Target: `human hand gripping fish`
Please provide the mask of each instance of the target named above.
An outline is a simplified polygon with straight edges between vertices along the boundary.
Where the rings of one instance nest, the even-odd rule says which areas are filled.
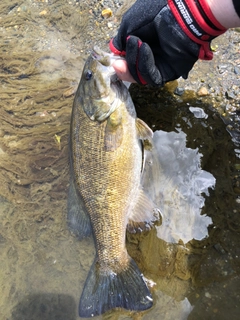
[[[71,123],[70,154],[70,182],[68,204],[68,223],[71,230],[81,238],[93,234],[96,250],[96,256],[87,278],[79,303],[79,317],[90,317],[102,314],[113,308],[124,308],[130,310],[145,310],[151,307],[153,302],[151,294],[137,265],[127,253],[125,241],[127,228],[131,233],[149,229],[153,222],[159,218],[159,213],[152,202],[146,195],[141,186],[141,177],[144,165],[144,156],[143,141],[152,139],[152,130],[141,120],[136,117],[136,112],[128,90],[122,81],[118,79],[111,65],[111,59],[109,55],[95,48],[85,64],[79,86],[73,104]]]

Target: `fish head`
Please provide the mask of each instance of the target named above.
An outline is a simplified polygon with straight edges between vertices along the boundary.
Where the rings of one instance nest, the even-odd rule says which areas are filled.
[[[84,67],[79,87],[78,98],[85,112],[92,121],[104,121],[114,112],[121,102],[126,100],[128,96],[128,90],[121,80],[117,76],[114,69],[111,65],[111,55],[95,47],[87,60]]]

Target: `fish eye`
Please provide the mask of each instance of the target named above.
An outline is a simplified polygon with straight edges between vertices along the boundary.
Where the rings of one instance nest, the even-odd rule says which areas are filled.
[[[87,81],[91,79],[93,74],[91,70],[87,70],[85,74],[85,78]]]

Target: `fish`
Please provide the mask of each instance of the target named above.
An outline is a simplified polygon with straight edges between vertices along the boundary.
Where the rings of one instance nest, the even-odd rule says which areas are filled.
[[[153,133],[146,123],[137,117],[135,108],[128,90],[122,81],[118,78],[111,65],[112,61],[111,56],[98,48],[94,48],[85,63],[79,85],[74,100],[72,111],[70,133],[70,179],[68,199],[68,213],[67,217],[69,228],[81,239],[93,234],[96,251],[96,255],[83,289],[79,304],[79,316],[86,318],[100,315],[114,308],[121,308],[140,311],[151,308],[153,304],[153,298],[142,274],[134,260],[129,255],[126,248],[126,230],[137,232],[144,230],[150,230],[159,213],[154,204],[141,187],[141,178],[144,167],[144,140],[150,146]]]

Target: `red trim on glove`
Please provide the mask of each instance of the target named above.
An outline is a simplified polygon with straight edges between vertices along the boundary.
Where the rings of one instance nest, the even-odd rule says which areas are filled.
[[[199,55],[198,58],[202,60],[212,60],[213,58],[213,53],[210,49],[210,46],[208,42],[204,42],[206,43],[204,44],[200,47]]]
[[[113,43],[113,39],[114,39],[113,37],[110,41],[109,46],[110,49],[114,54],[122,56],[126,56],[126,51],[121,51],[115,48],[114,44]],[[138,54],[136,58],[136,64],[135,62],[137,75],[139,79],[139,81],[142,83],[140,84],[146,85],[147,83],[142,77],[140,73],[139,74],[138,65]],[[139,39],[138,44],[138,52],[139,54],[139,50],[142,44],[142,43]],[[130,38],[130,37],[129,35],[126,40],[127,42]]]
[[[124,56],[126,55],[126,52],[124,51],[119,51],[118,48],[117,50],[113,44],[113,39],[114,39],[113,37],[110,41],[109,46],[110,50],[115,54],[117,55]]]
[[[213,58],[213,54],[210,48],[210,41],[214,38],[224,33],[226,30],[216,19],[213,15],[208,4],[207,4],[206,0],[198,0],[200,5],[206,16],[217,29],[214,29],[205,21],[195,1],[193,0],[168,0],[168,4],[175,18],[187,36],[192,40],[197,43],[201,45],[199,56],[200,59],[206,60],[210,60]]]
[[[203,9],[207,11],[206,14],[213,23],[215,26],[215,20],[219,26],[220,25],[221,27],[221,31],[220,31],[213,29],[209,26],[206,23],[198,9],[197,5],[196,4],[193,0],[184,0],[195,19],[198,24],[207,34],[202,36],[203,40],[207,40],[206,37],[207,35],[214,36],[216,36],[215,37],[220,35],[226,31],[226,29],[222,30],[223,26],[221,26],[218,21],[215,18],[211,12],[211,18],[209,15],[211,11],[208,5],[206,7],[206,3],[204,3]],[[206,0],[203,0],[202,3]],[[217,24],[216,26],[218,28]],[[213,20],[214,18],[214,22]]]
[[[136,69],[138,77],[141,83],[141,84],[146,85],[147,83],[142,77],[139,71],[138,66],[139,58],[139,54],[138,54],[136,63]],[[138,52],[139,53],[140,48],[142,44],[142,41],[138,40]],[[127,38],[127,41],[130,37],[129,35]]]
[[[191,33],[187,27],[184,20],[183,20],[181,16],[177,10],[175,6],[175,5],[172,0],[168,0],[168,4],[173,14],[180,26],[183,30],[188,36],[190,38],[195,42],[202,44],[204,42],[200,40]]]

